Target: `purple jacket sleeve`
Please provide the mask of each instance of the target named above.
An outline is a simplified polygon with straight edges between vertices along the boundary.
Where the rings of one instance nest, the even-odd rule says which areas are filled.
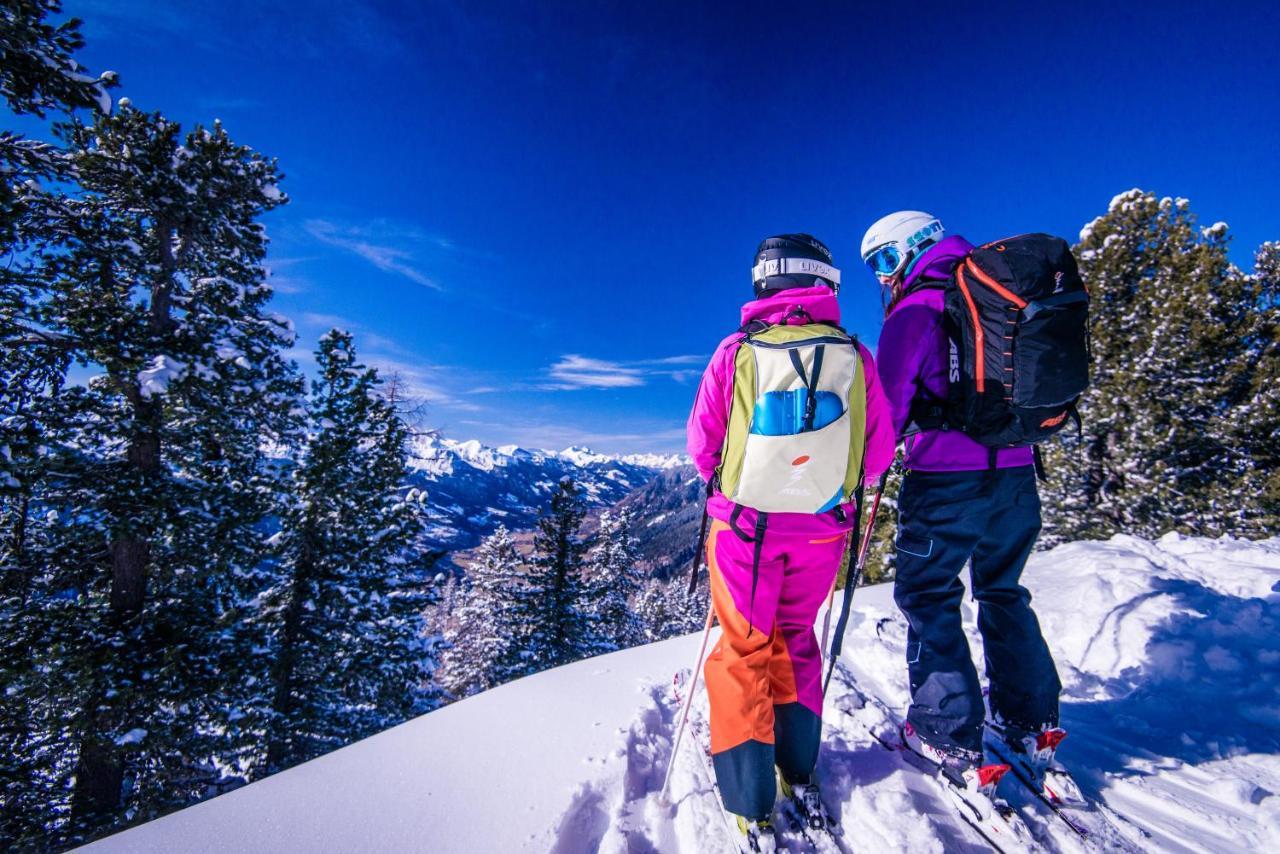
[[[873,482],[892,465],[896,444],[896,433],[891,419],[890,410],[878,376],[876,362],[867,348],[859,344],[861,357],[864,361],[864,374],[866,389],[866,409],[864,482]]]
[[[719,345],[704,372],[687,425],[687,448],[699,473],[704,480],[709,480],[720,463],[720,456],[726,432],[731,402],[733,365],[739,335],[728,337]]]
[[[938,313],[923,305],[904,305],[887,318],[881,333],[878,351],[878,369],[880,382],[887,401],[895,438],[900,440],[910,417],[910,407],[917,390],[918,379],[921,375],[923,363],[935,343],[940,317]]]

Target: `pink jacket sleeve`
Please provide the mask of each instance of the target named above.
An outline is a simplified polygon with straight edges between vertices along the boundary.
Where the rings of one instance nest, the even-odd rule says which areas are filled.
[[[872,483],[889,468],[895,455],[896,437],[887,399],[882,388],[873,356],[868,349],[860,344],[860,355],[863,360],[866,389],[866,410],[864,483]]]
[[[709,480],[719,464],[731,405],[733,364],[740,336],[735,334],[721,342],[704,372],[687,425],[687,448],[699,473],[704,480]]]

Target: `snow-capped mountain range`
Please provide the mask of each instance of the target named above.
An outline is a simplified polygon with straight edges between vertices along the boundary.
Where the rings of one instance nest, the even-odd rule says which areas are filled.
[[[461,441],[430,435],[416,439],[410,450],[408,485],[426,492],[431,538],[439,547],[450,550],[471,547],[502,523],[513,530],[532,527],[562,478],[570,476],[582,490],[589,509],[608,507],[663,473],[688,463],[688,458],[678,455],[605,455],[578,446],[559,450],[532,450],[510,445],[493,448],[475,440]]]

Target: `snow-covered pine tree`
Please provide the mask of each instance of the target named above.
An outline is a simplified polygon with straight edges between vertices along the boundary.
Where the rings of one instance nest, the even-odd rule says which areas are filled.
[[[598,530],[585,560],[585,598],[580,607],[587,617],[589,626],[586,654],[593,655],[629,648],[644,642],[644,630],[633,606],[644,581],[637,569],[636,541],[633,530],[635,523],[634,513],[624,510],[607,510],[601,513]]]
[[[432,586],[430,566],[439,555],[417,551],[420,508],[400,492],[405,470],[407,428],[378,390],[378,372],[358,362],[350,333],[332,329],[322,337],[316,354],[319,377],[313,384],[309,407],[309,435],[302,461],[294,473],[292,495],[283,511],[279,538],[280,584],[265,597],[275,659],[271,673],[272,709],[260,771],[270,773],[369,735],[429,709],[438,698],[431,692],[434,649],[424,640],[422,613]]]
[[[524,654],[528,644],[531,625],[522,612],[523,592],[526,584],[524,560],[505,526],[501,526],[484,539],[475,551],[445,629],[446,648],[441,659],[441,682],[454,698],[460,698],[497,686],[530,672]]]
[[[6,381],[0,385],[0,519],[0,589],[24,588],[28,579],[32,486],[41,476],[43,434],[48,432],[42,418],[48,399],[57,397],[69,363],[68,347],[41,328],[35,316],[41,291],[30,250],[44,244],[63,211],[47,182],[71,180],[71,164],[63,149],[4,129],[0,131],[0,254],[5,258],[0,267],[0,374]],[[0,15],[0,93],[13,115],[69,116],[78,108],[96,107],[105,111],[111,106],[105,90],[117,84],[112,71],[92,79],[72,56],[84,45],[76,18],[55,25],[46,20],[60,11],[58,0],[28,0],[7,4]]]
[[[44,224],[23,233],[30,299],[26,338],[33,348],[50,348],[102,373],[86,386],[49,385],[40,448],[48,475],[29,486],[45,546],[37,570],[27,577],[27,629],[40,639],[26,650],[41,682],[14,686],[14,694],[36,697],[29,753],[39,756],[45,831],[73,842],[125,820],[143,819],[204,794],[221,776],[213,759],[224,760],[242,734],[229,718],[247,678],[229,611],[245,598],[263,547],[257,529],[271,506],[271,476],[260,447],[288,434],[299,382],[281,352],[293,342],[287,323],[267,314],[262,213],[283,202],[275,163],[233,142],[219,125],[181,137],[179,126],[121,102],[118,114],[59,128],[76,184],[62,183],[48,194]]]
[[[71,354],[34,320],[41,292],[30,247],[43,243],[62,211],[48,185],[71,178],[68,160],[60,147],[0,129],[0,350],[0,544],[0,683],[5,686],[4,702],[0,704],[0,849],[31,845],[43,839],[53,803],[61,796],[56,781],[65,777],[49,769],[56,762],[38,756],[35,744],[60,741],[52,733],[67,732],[66,707],[43,700],[52,686],[34,655],[46,638],[43,628],[50,615],[40,586],[53,542],[37,497],[49,472],[47,448],[62,434],[58,403]],[[8,3],[0,12],[0,93],[13,115],[68,116],[80,107],[110,108],[105,90],[116,82],[114,73],[95,79],[85,74],[72,55],[83,46],[78,21],[48,22],[60,9],[54,0]]]
[[[1238,533],[1253,537],[1266,537],[1280,531],[1280,241],[1263,243],[1256,253],[1254,272],[1247,280],[1246,304],[1251,307],[1242,341],[1245,351],[1241,362],[1245,370],[1238,372],[1225,415],[1229,440],[1242,464],[1238,482],[1224,481],[1219,484],[1217,500],[1223,504],[1239,503],[1242,515],[1236,527]]]
[[[708,578],[705,571],[701,574],[698,586],[693,595],[687,593],[687,578],[677,575],[670,579],[652,578],[646,581],[636,598],[635,609],[643,631],[645,642],[653,642],[703,629],[710,604]]]
[[[1062,485],[1046,492],[1046,533],[1041,546],[1083,537],[1103,537],[1121,531],[1155,537],[1169,530],[1212,536],[1250,531],[1241,508],[1253,500],[1250,496],[1228,494],[1223,488],[1237,489],[1241,474],[1249,468],[1246,449],[1232,435],[1226,416],[1230,401],[1249,385],[1248,343],[1257,305],[1248,281],[1227,259],[1227,226],[1223,223],[1200,229],[1186,199],[1159,198],[1135,189],[1115,197],[1107,213],[1085,227],[1076,250],[1083,277],[1091,291],[1092,384],[1080,404],[1085,423],[1082,443],[1069,431],[1046,448],[1050,472]]]
[[[86,74],[73,55],[84,46],[79,20],[74,18],[55,24],[48,19],[61,13],[59,0],[9,0],[0,11],[0,93],[14,114],[44,118],[50,114],[69,114],[80,108],[94,108],[108,113],[111,103],[107,90],[117,84],[115,72],[106,72],[96,78]],[[40,227],[38,222],[21,222],[39,209],[49,196],[39,182],[45,178],[64,179],[68,177],[65,159],[59,147],[24,137],[9,130],[0,130],[0,245],[6,252],[21,239],[22,231]]]
[[[587,647],[589,624],[581,605],[588,594],[581,561],[586,548],[578,533],[585,511],[579,490],[571,478],[565,477],[557,486],[549,509],[540,518],[534,544],[534,553],[526,578],[526,584],[519,592],[522,614],[528,625],[528,640],[525,654],[529,672],[535,672],[575,661],[589,654]]]

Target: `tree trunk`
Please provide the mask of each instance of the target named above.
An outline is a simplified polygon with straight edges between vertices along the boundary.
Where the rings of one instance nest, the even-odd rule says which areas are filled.
[[[268,774],[281,770],[287,763],[294,748],[293,742],[295,706],[294,697],[294,676],[299,655],[303,602],[314,568],[311,538],[304,533],[291,584],[290,598],[285,610],[279,653],[273,670],[274,692],[272,707],[273,715],[265,765]]]
[[[95,686],[84,711],[84,724],[72,802],[72,820],[80,827],[91,831],[103,829],[121,809],[126,758],[115,737],[126,730],[133,713],[130,698],[140,685],[145,651],[141,648],[140,621],[146,597],[146,576],[154,533],[153,513],[157,509],[162,478],[161,437],[163,418],[162,401],[143,397],[135,381],[122,379],[118,385],[131,405],[133,417],[126,460],[132,486],[141,499],[108,506],[117,523],[109,547],[111,570],[108,621],[120,643],[115,649],[107,645],[95,669]],[[159,349],[171,329],[169,281],[176,267],[172,254],[171,228],[157,225],[164,276],[152,286],[149,327]],[[105,276],[113,275],[109,262],[103,267]]]
[[[21,598],[25,601],[30,577],[26,557],[27,529],[29,519],[30,489],[25,483],[17,503],[14,523],[10,536],[9,552],[13,562],[13,569],[3,575],[4,588],[3,593]]]
[[[124,775],[124,762],[120,751],[113,741],[97,735],[99,716],[91,712],[91,729],[96,731],[86,735],[81,741],[72,799],[72,816],[78,826],[92,832],[111,820],[120,809]],[[90,701],[100,705],[102,701],[100,691]]]
[[[0,847],[12,844],[29,828],[30,816],[23,815],[24,801],[36,790],[37,782],[30,760],[29,745],[30,741],[29,700],[20,694],[9,698],[0,710],[0,749],[7,753],[8,761],[0,777],[0,841]],[[30,493],[24,485],[18,504],[9,549],[14,568],[5,573],[3,594],[12,602],[12,610],[6,609],[6,618],[16,621],[14,625],[6,627],[12,636],[5,639],[5,653],[12,652],[14,657],[0,662],[0,668],[9,673],[15,687],[30,677],[35,645],[31,643],[33,627],[24,607],[29,589],[30,574],[26,559],[26,540]]]

